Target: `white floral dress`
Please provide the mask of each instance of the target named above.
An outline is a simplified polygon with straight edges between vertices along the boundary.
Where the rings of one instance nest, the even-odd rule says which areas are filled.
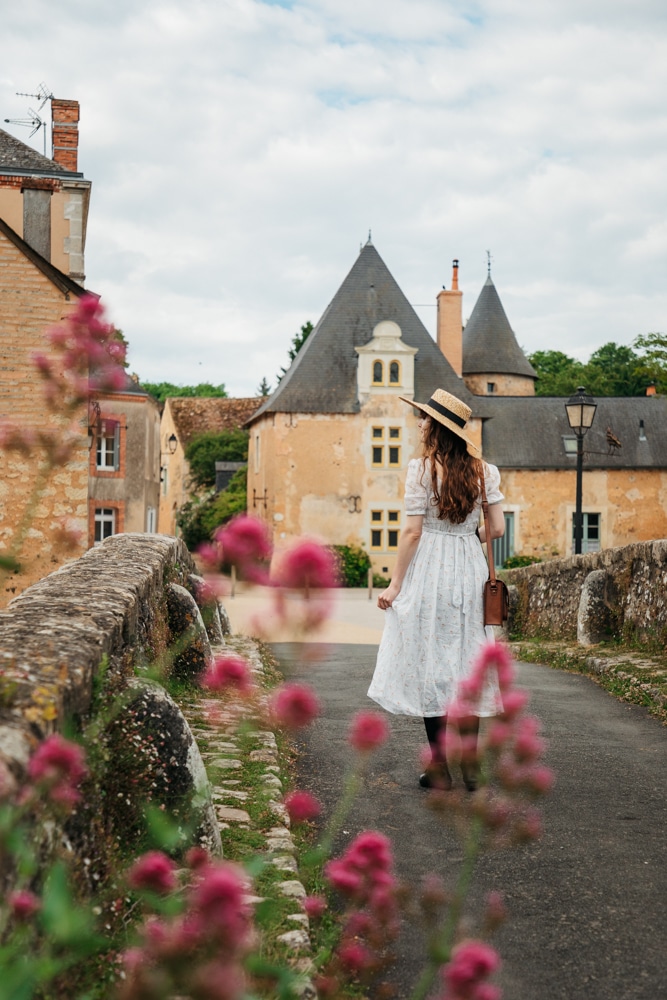
[[[488,566],[475,530],[478,526],[481,498],[463,523],[456,524],[438,519],[432,500],[429,461],[415,459],[409,462],[405,489],[405,510],[407,515],[423,515],[422,534],[398,595],[386,612],[384,630],[368,696],[390,713],[426,717],[443,716],[455,697],[459,683],[469,675],[477,652],[486,640],[493,639],[493,628],[483,626],[483,586],[488,577]],[[489,678],[478,707],[478,716],[496,715],[502,707],[496,678]],[[499,503],[504,497],[499,489],[500,475],[496,466],[485,464],[485,486],[489,504]]]

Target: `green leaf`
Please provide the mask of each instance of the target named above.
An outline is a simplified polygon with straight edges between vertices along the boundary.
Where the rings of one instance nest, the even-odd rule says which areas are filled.
[[[145,809],[145,816],[148,828],[148,833],[154,847],[161,849],[167,852],[172,851],[180,845],[186,836],[186,831],[168,814],[155,805],[148,803]]]
[[[88,954],[97,944],[94,932],[93,917],[85,908],[75,903],[69,886],[67,871],[62,862],[57,862],[49,872],[43,894],[43,903],[39,917],[42,927],[51,940],[59,944],[67,945],[79,954]]]

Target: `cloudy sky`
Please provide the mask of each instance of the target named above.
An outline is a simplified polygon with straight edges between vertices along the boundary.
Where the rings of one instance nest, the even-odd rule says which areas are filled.
[[[87,247],[87,286],[100,294],[130,342],[131,368],[150,381],[225,383],[232,395],[253,395],[263,375],[273,384],[294,334],[306,320],[316,321],[341,283],[372,228],[373,242],[429,330],[434,334],[436,293],[451,277],[451,259],[458,256],[467,317],[486,278],[486,249],[492,253],[492,275],[519,341],[526,351],[557,348],[583,359],[604,342],[630,343],[639,334],[667,328],[667,4],[660,0],[177,0],[28,0],[3,5],[0,118],[23,118],[36,101],[14,95],[46,83],[56,96],[81,102],[79,167],[93,184]],[[42,152],[42,138],[14,124],[2,126]]]

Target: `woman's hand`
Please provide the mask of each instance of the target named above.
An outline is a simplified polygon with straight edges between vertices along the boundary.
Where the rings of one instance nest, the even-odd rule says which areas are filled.
[[[391,607],[393,602],[400,592],[400,586],[392,582],[378,597],[378,607],[383,610]]]

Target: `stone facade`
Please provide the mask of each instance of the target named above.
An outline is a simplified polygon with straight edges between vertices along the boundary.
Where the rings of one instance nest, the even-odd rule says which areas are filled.
[[[0,232],[0,418],[10,419],[25,428],[57,426],[56,420],[48,411],[42,399],[40,378],[30,359],[34,351],[45,350],[44,330],[59,320],[72,308],[75,286],[55,283],[4,232]],[[0,594],[0,605],[4,605],[13,595],[86,549],[88,478],[87,413],[81,412],[81,446],[71,462],[53,473],[31,517],[21,554],[22,571],[4,577]],[[3,452],[0,485],[0,547],[6,550],[20,525],[38,478],[39,456]],[[78,549],[65,548],[56,536],[64,519],[82,535]]]

